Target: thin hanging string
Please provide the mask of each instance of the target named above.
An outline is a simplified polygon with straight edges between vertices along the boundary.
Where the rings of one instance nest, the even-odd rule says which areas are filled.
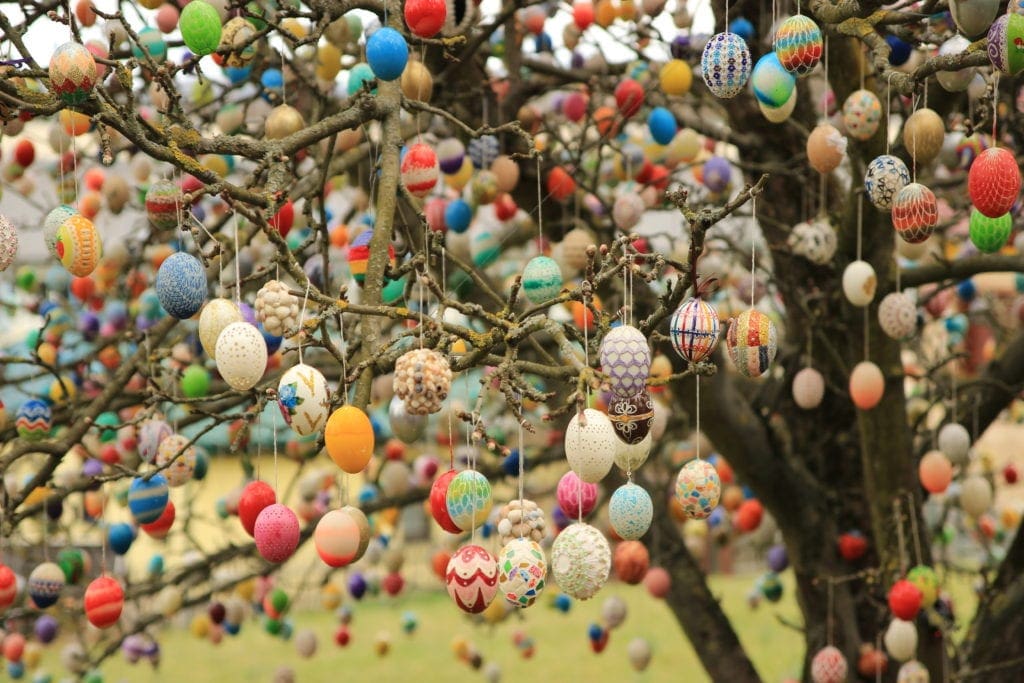
[[[756,213],[756,195],[752,200],[752,213],[751,236],[751,263],[750,276],[751,280],[750,285],[750,305],[753,309],[755,305],[755,282],[756,260],[757,249],[756,236],[756,228],[757,224]]]
[[[44,561],[49,562],[50,560],[48,530],[48,524],[45,509],[41,511],[40,516],[42,527],[43,550],[44,556]]]
[[[273,411],[273,463],[274,489],[275,493],[278,492],[278,454],[277,431],[277,416],[279,411]]]
[[[341,397],[343,405],[347,403],[347,346],[344,334],[344,315],[340,314],[339,328],[340,350],[342,369],[342,374],[340,383]]]
[[[992,143],[993,147],[998,146],[997,137],[998,102],[999,72],[995,71],[994,75],[992,105]]]
[[[858,195],[857,231],[856,238],[856,251],[857,261],[862,260],[862,243],[863,221],[863,195],[862,193]]]
[[[890,129],[892,91],[891,79],[895,72],[890,72],[887,78],[886,116],[885,136],[886,138],[886,155],[890,155],[890,148],[891,144],[889,127]]]
[[[829,575],[827,585],[827,620],[826,624],[827,630],[827,645],[834,645],[834,578]]]
[[[298,340],[298,352],[299,364],[303,364],[303,344],[305,333],[305,314],[311,286],[311,281],[307,280],[307,285],[304,296],[300,314]]]
[[[77,136],[73,135],[71,136],[72,148],[72,158],[73,174],[75,194],[75,204],[77,204],[80,196],[79,180],[77,172]]]
[[[824,50],[823,63],[825,87],[823,91],[821,104],[822,108],[822,117],[827,119],[828,115],[827,111],[828,107],[829,77],[829,38],[827,33],[824,39]]]
[[[908,509],[911,525],[915,555],[915,564],[919,565],[923,564],[923,556],[920,539],[917,517],[915,513],[915,502],[912,492],[907,492]]]
[[[695,375],[696,387],[695,427],[696,433],[695,438],[696,444],[696,460],[701,461],[700,416],[700,375]]]
[[[870,356],[870,349],[869,342],[870,338],[869,315],[870,304],[863,308],[863,315],[864,319],[863,323],[864,333],[864,356],[865,360],[869,360]]]
[[[893,258],[895,265],[895,270],[896,290],[898,293],[901,292],[901,270],[899,261],[899,257],[898,246],[897,249],[894,249]],[[897,241],[897,246],[898,244],[897,238],[894,235],[894,241]]]
[[[861,90],[865,90],[865,57],[863,44],[859,48],[858,68],[859,66],[859,86]]]
[[[917,153],[916,132],[916,126],[911,129],[912,137],[912,151],[911,155],[912,165],[912,181],[916,184],[916,170],[917,166],[916,157]],[[918,110],[912,99],[912,116]]]
[[[900,572],[901,576],[906,574],[906,549],[902,523],[901,507],[901,499],[897,498],[894,502],[894,508],[893,513],[898,539],[898,546],[900,565]]]
[[[240,265],[239,250],[239,225],[240,219],[237,213],[235,213],[234,234],[234,256],[236,302],[240,308],[241,300],[240,294],[241,290]]]
[[[543,255],[543,219],[542,204],[543,198],[541,176],[541,158],[539,153],[536,159],[537,191],[537,212],[538,234],[538,253]]]
[[[880,630],[876,635],[876,639],[875,646],[876,652],[882,652],[882,634]],[[876,683],[881,683],[884,667],[879,666],[876,669],[875,679]]]
[[[524,462],[525,458],[524,447],[524,438],[522,422],[520,420],[518,431],[518,485],[519,507],[521,519],[520,524],[520,538],[524,537],[525,533],[526,519],[524,503],[524,483],[525,471]]]
[[[952,404],[951,409],[953,422],[957,422],[958,403],[957,399],[958,391],[958,374],[956,365],[956,361],[954,361],[951,367],[951,384]]]
[[[100,541],[101,551],[101,575],[106,575],[108,570],[107,555],[107,543],[108,539],[107,534],[102,532],[102,525],[101,528],[101,537]],[[104,511],[105,513],[105,505],[101,512],[101,520]]]
[[[979,422],[980,394],[976,394],[973,409],[972,431],[971,433],[972,441],[977,438],[978,434]]]
[[[286,62],[283,47],[279,52],[281,60],[282,93],[282,103],[287,105],[287,80],[285,68],[286,66]]]

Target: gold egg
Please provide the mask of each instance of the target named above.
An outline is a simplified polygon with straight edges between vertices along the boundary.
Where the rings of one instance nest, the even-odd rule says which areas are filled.
[[[429,102],[432,96],[433,84],[432,76],[429,71],[421,62],[414,60],[409,60],[402,74],[400,82],[402,91],[407,99]]]
[[[275,140],[284,138],[305,128],[306,124],[301,113],[290,105],[283,104],[274,108],[267,117],[265,124],[265,139]]]
[[[928,164],[936,158],[942,147],[945,132],[943,119],[932,109],[922,108],[912,114],[905,123],[903,133],[903,142],[908,152],[918,164]]]
[[[326,43],[317,50],[316,67],[315,71],[317,79],[330,82],[335,79],[341,68],[341,52],[338,47],[331,43]]]

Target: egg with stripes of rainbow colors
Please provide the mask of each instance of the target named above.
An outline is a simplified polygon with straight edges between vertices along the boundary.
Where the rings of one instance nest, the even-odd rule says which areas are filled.
[[[329,510],[318,522],[313,534],[314,545],[322,561],[330,567],[339,568],[347,565],[358,559],[361,542],[361,532],[357,521],[344,509]]]
[[[471,614],[481,613],[497,596],[499,573],[497,559],[481,546],[471,544],[462,546],[451,557],[445,570],[445,581],[448,594],[460,609]]]
[[[739,372],[744,376],[754,378],[761,376],[769,367],[777,352],[777,332],[774,324],[768,316],[755,309],[750,309],[731,320],[726,339],[729,354]]]
[[[617,438],[612,421],[603,413],[594,409],[586,409],[573,417],[567,426],[564,437],[565,454],[570,467],[582,481],[589,483],[597,483],[607,475],[614,462]]]
[[[563,592],[578,600],[585,600],[594,596],[607,581],[611,566],[611,551],[606,538],[594,527],[586,523],[578,522],[571,525],[558,534],[552,546],[551,563],[552,573],[556,582]]]
[[[454,477],[449,484],[446,494],[446,503],[449,516],[454,524],[464,531],[469,531],[485,522],[493,504],[490,483],[484,475],[474,470],[464,470]]]
[[[547,564],[543,550],[539,544],[525,538],[516,538],[504,546],[498,556],[498,584],[499,590],[508,602],[516,607],[523,608],[532,606],[546,586]]]
[[[330,399],[326,378],[318,369],[307,364],[300,363],[284,373],[278,384],[278,404],[285,420],[299,436],[308,436],[322,429],[329,415]]]
[[[784,20],[775,33],[774,42],[774,49],[783,67],[790,72],[794,72],[799,76],[806,76],[819,62],[823,53],[823,41],[821,31],[815,22],[807,16],[798,14]]]
[[[673,346],[679,355],[689,362],[696,363],[709,357],[718,344],[720,332],[720,322],[717,311],[699,297],[693,297],[679,307],[672,316],[670,323],[670,335]]]
[[[47,403],[39,399],[29,399],[20,405],[16,415],[15,424],[19,437],[30,442],[39,441],[49,436],[52,426],[52,411]]]
[[[686,515],[692,519],[706,519],[718,504],[721,493],[721,484],[719,476],[713,465],[701,459],[693,459],[684,465],[677,476],[675,491],[676,499],[681,505]]]
[[[402,160],[401,167],[401,181],[406,188],[414,197],[425,197],[436,185],[439,174],[439,165],[436,152],[428,145],[424,143],[415,143],[408,148]]]
[[[268,356],[266,343],[260,331],[253,325],[247,322],[236,322],[225,327],[217,339],[216,348],[216,362],[218,371],[226,382],[235,390],[244,391],[253,387],[261,378],[266,367]]]

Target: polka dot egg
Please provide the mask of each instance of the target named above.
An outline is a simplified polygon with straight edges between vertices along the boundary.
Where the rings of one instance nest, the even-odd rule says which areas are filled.
[[[613,465],[617,438],[612,423],[604,413],[594,409],[586,409],[581,413],[577,413],[568,424],[564,438],[565,453],[570,467],[584,482],[596,483],[606,476]]]
[[[611,497],[608,508],[609,522],[612,528],[619,537],[626,540],[637,540],[647,532],[653,518],[653,504],[649,494],[643,487],[630,482],[617,488]]]
[[[276,503],[264,508],[257,517],[254,527],[254,537],[258,551],[263,558],[270,562],[277,563],[284,562],[293,554],[298,544],[300,536],[300,529],[298,520],[294,512],[284,504]]]
[[[912,244],[916,244],[924,241],[930,237],[938,222],[938,210],[936,197],[930,189],[919,183],[909,183],[896,194],[892,208],[892,221],[898,235],[905,241]]]
[[[287,370],[279,381],[277,395],[278,404],[286,421],[299,436],[309,436],[323,429],[329,414],[330,396],[326,378],[317,368],[301,363]]]
[[[487,478],[479,472],[472,470],[465,470],[454,477],[449,484],[446,494],[446,505],[449,517],[456,526],[464,531],[469,531],[485,522],[493,504],[490,484]]]
[[[774,48],[782,65],[787,71],[794,72],[799,76],[805,76],[817,65],[823,55],[823,43],[821,31],[814,21],[805,15],[797,15],[788,18],[779,26],[775,34]]]
[[[474,614],[482,612],[494,599],[498,591],[499,570],[496,558],[479,545],[465,545],[458,549],[449,560],[445,572],[445,582],[449,596],[463,611]]]
[[[872,91],[861,89],[849,94],[843,106],[843,123],[848,135],[862,141],[870,139],[878,129],[882,113],[881,104],[877,96]]]
[[[700,362],[710,356],[719,342],[720,330],[720,321],[717,311],[709,304],[694,296],[679,307],[672,316],[670,324],[670,333],[673,346],[682,358],[692,363]]]
[[[865,188],[868,198],[875,207],[881,210],[891,210],[896,196],[910,181],[910,174],[904,162],[898,158],[890,155],[881,155],[871,161],[865,174]]]
[[[880,303],[878,311],[879,324],[885,334],[891,338],[898,340],[904,340],[910,338],[916,330],[917,317],[916,308],[911,297],[904,292],[891,292],[884,297]]]
[[[182,252],[176,252],[163,261],[157,273],[155,288],[161,305],[166,312],[177,319],[188,319],[200,310],[206,297],[207,285],[206,275],[201,262],[192,255]]]
[[[706,519],[718,504],[721,493],[721,482],[716,469],[709,462],[699,459],[695,459],[686,463],[681,469],[677,476],[675,491],[676,498],[682,507],[685,514],[691,519]]]
[[[216,361],[218,371],[226,382],[235,390],[244,391],[252,388],[261,378],[266,367],[268,357],[266,343],[258,328],[247,322],[236,322],[225,327],[216,341]]]
[[[60,566],[52,562],[44,562],[34,568],[29,576],[27,584],[27,591],[32,600],[39,609],[46,609],[56,603],[65,585],[65,575]]]
[[[643,441],[649,435],[654,419],[654,405],[649,393],[643,390],[628,398],[614,397],[608,405],[608,416],[619,439],[628,444],[635,445]]]
[[[498,556],[498,588],[507,601],[515,607],[524,608],[532,606],[545,587],[547,564],[543,549],[536,542],[524,538],[513,540],[504,546]]]
[[[738,370],[742,375],[753,378],[761,376],[767,370],[774,358],[777,351],[777,332],[774,324],[768,316],[753,308],[740,314],[737,318],[732,320],[726,338],[726,342],[730,357]]]
[[[0,272],[4,271],[12,265],[17,254],[18,248],[18,234],[16,229],[9,219],[0,214]]]
[[[591,525],[577,522],[562,531],[556,538],[552,546],[551,557],[551,568],[554,579],[563,592],[576,599],[585,600],[594,596],[607,581],[611,567],[611,553],[609,545],[603,534]]]
[[[139,524],[146,524],[154,522],[161,516],[168,503],[168,482],[163,474],[157,473],[148,478],[142,477],[135,477],[129,487],[128,498],[128,506],[134,520]]]
[[[747,82],[751,68],[751,57],[746,42],[737,34],[726,32],[714,35],[707,43],[702,54],[701,65],[703,77],[710,91],[719,98],[732,98],[741,92]]]
[[[197,457],[195,448],[190,444],[188,438],[179,434],[174,434],[162,440],[157,450],[156,465],[161,468],[169,486],[174,487],[180,487],[187,483],[193,476]]]
[[[57,257],[65,268],[73,275],[83,277],[90,275],[95,269],[101,257],[102,250],[99,234],[90,220],[79,214],[75,214],[65,220],[58,230],[54,248]]]
[[[329,510],[318,522],[313,534],[314,545],[322,561],[329,566],[336,568],[346,566],[356,559],[360,547],[361,537],[360,529],[356,521],[343,509]]]
[[[646,338],[637,328],[630,325],[621,325],[609,331],[602,342],[600,349],[600,358],[602,369],[608,376],[611,390],[614,395],[621,398],[627,398],[635,395],[643,389],[650,372],[651,354]]]
[[[16,415],[15,424],[19,437],[30,442],[41,441],[49,436],[52,428],[52,413],[48,403],[39,399],[29,399],[20,405]]]

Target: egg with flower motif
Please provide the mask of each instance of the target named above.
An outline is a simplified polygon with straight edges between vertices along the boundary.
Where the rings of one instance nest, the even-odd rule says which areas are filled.
[[[551,568],[554,579],[563,592],[576,599],[585,600],[594,596],[607,581],[611,567],[611,551],[606,538],[594,527],[585,523],[577,522],[564,529],[556,538],[552,546],[551,557]]]
[[[870,90],[860,89],[850,94],[845,101],[843,107],[843,124],[848,135],[862,141],[870,139],[878,129],[882,114],[881,104],[877,96]]]
[[[721,494],[721,480],[715,467],[705,460],[699,459],[693,459],[686,463],[680,470],[677,476],[675,488],[675,495],[676,499],[682,507],[685,514],[691,519],[706,519],[718,504]]]
[[[638,444],[649,434],[654,420],[654,405],[649,393],[643,389],[629,398],[617,397],[612,398],[608,406],[608,417],[619,439],[629,444]]]
[[[481,613],[497,596],[499,572],[497,559],[480,545],[463,545],[451,557],[447,565],[444,576],[448,594],[460,609],[471,614]]]
[[[535,541],[517,537],[504,546],[498,555],[498,588],[508,603],[520,608],[532,606],[544,589],[547,575],[547,564],[543,549]]]
[[[726,342],[730,357],[740,373],[748,377],[755,378],[761,376],[769,367],[777,351],[777,332],[774,324],[768,316],[755,309],[749,309],[730,321],[730,325],[726,338]]]
[[[681,305],[672,316],[670,323],[670,335],[673,346],[680,356],[691,363],[697,363],[709,357],[718,344],[720,332],[720,321],[716,309],[698,297],[693,297]]]
[[[323,429],[329,414],[330,396],[326,378],[318,369],[307,364],[301,363],[287,370],[278,382],[277,401],[286,422],[298,436],[309,436]]]
[[[627,398],[635,395],[644,388],[650,371],[651,355],[646,337],[637,328],[630,325],[619,325],[608,332],[601,344],[600,355],[602,370],[608,375],[610,389],[615,396]]]
[[[609,522],[612,528],[618,536],[625,540],[636,540],[643,536],[649,528],[653,518],[653,504],[649,493],[642,487],[629,481],[615,490],[610,499],[608,508]]]
[[[742,91],[749,77],[752,60],[746,42],[737,34],[726,32],[715,34],[707,43],[702,53],[701,64],[703,77],[710,91],[716,96],[722,98],[733,98]]]
[[[865,188],[868,198],[876,208],[887,211],[891,209],[896,196],[910,181],[910,174],[904,162],[898,158],[891,155],[880,155],[871,161],[865,174]]]

